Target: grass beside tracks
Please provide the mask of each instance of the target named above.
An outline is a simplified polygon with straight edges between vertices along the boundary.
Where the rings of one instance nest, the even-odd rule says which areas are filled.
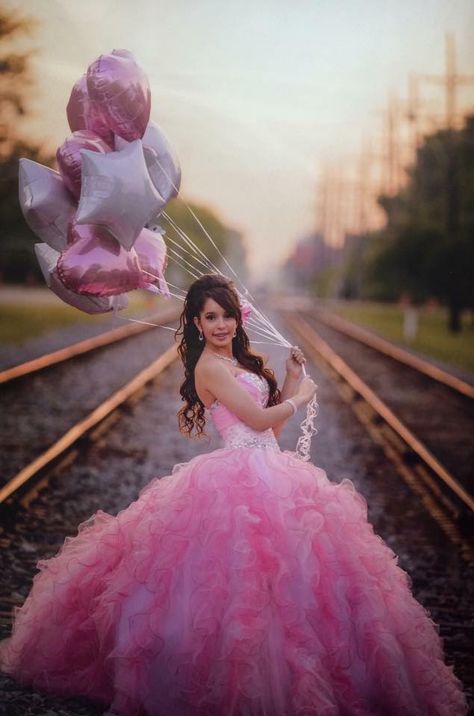
[[[0,291],[0,343],[18,345],[53,330],[84,322],[102,322],[105,330],[113,328],[120,324],[113,322],[112,313],[89,315],[58,300],[51,300],[49,291],[42,301],[42,294],[35,291],[31,297],[31,301],[28,300],[28,288],[24,288],[18,300],[14,297],[4,301]],[[159,309],[163,302],[148,294],[136,291],[137,295],[129,296],[129,307],[120,312],[120,316],[135,317],[146,310],[151,313]]]
[[[411,340],[404,339],[403,330],[403,308],[399,305],[362,302],[350,302],[336,301],[327,303],[325,307],[346,319],[372,330],[382,336],[418,353],[438,360],[446,364],[458,367],[474,374],[474,328],[471,317],[467,311],[462,314],[462,330],[458,333],[451,333],[447,327],[447,309],[443,307],[420,307],[418,313],[418,329],[417,336]]]

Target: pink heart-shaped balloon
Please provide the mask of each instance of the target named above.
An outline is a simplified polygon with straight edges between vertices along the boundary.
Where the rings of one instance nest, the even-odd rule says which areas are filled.
[[[164,276],[164,272],[167,265],[166,245],[164,240],[160,233],[144,228],[140,233],[134,244],[134,248],[137,253],[144,280],[150,285],[157,281],[159,285],[159,292],[169,297],[170,293]]]
[[[67,118],[71,131],[75,131],[85,129],[90,130],[103,139],[113,150],[114,146],[114,136],[113,132],[107,125],[106,121],[101,113],[99,104],[90,97],[87,86],[87,75],[85,72],[74,85],[66,108]]]
[[[83,129],[73,132],[72,136],[67,138],[57,150],[56,155],[60,173],[67,188],[77,199],[80,198],[82,177],[82,164],[81,149],[86,149],[102,153],[107,153],[112,151],[108,144],[92,131]]]
[[[128,306],[128,299],[126,295],[118,295],[111,297],[101,297],[90,294],[79,294],[66,288],[57,275],[57,264],[59,253],[55,250],[45,243],[36,243],[34,247],[39,264],[47,285],[51,290],[55,294],[64,302],[88,314],[105,313],[114,310],[121,310]]]
[[[115,49],[110,53],[101,55],[87,68],[87,87],[89,96],[100,108],[101,115],[110,129],[128,141],[132,141],[142,137],[149,121],[151,108],[151,93],[148,79],[144,71],[136,61],[132,53],[127,50]]]
[[[77,293],[88,293],[100,296],[109,296],[121,294],[145,286],[145,281],[141,271],[137,253],[133,248],[127,252],[105,227],[93,225],[78,225],[72,222],[70,226],[70,236],[74,236],[58,259],[57,270],[58,275],[65,287]]]

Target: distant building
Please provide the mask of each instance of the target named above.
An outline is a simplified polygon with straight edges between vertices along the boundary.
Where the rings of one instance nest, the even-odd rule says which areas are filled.
[[[342,260],[342,249],[330,246],[326,243],[322,234],[317,231],[300,239],[296,244],[293,250],[284,263],[282,270],[287,280],[289,281],[296,287],[312,282],[319,273],[330,267],[338,266]]]

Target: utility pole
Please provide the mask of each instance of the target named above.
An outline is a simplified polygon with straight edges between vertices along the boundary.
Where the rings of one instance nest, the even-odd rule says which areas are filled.
[[[319,189],[320,199],[319,203],[320,207],[320,220],[324,243],[328,246],[334,246],[335,237],[337,232],[336,224],[337,222],[337,209],[335,205],[335,183],[334,168],[330,166],[328,162],[325,163],[322,180]]]
[[[408,109],[406,117],[410,125],[411,155],[416,162],[416,155],[420,140],[419,119],[419,106],[420,108],[419,95],[418,78],[414,73],[410,73],[409,78],[408,101]]]
[[[340,185],[339,166],[333,166],[331,172],[329,189],[330,205],[330,234],[331,238],[330,243],[333,249],[337,246],[339,241],[339,230],[341,218],[340,211],[340,202],[341,198],[340,189]]]
[[[318,185],[318,193],[317,208],[318,214],[317,223],[325,245],[329,242],[329,175],[327,162],[325,164]]]
[[[359,160],[358,172],[359,176],[359,180],[357,184],[357,198],[358,202],[357,209],[357,219],[358,233],[362,235],[366,233],[368,228],[368,223],[367,198],[370,193],[372,163],[373,157],[366,139],[362,144]]]
[[[335,233],[335,244],[338,248],[342,248],[344,241],[345,233],[357,231],[360,219],[361,205],[363,202],[361,199],[361,193],[364,189],[361,185],[361,181],[360,176],[349,176],[344,172],[345,168],[349,166],[348,161],[353,156],[346,155],[342,158],[340,158],[335,171],[334,186],[334,212],[336,220],[334,231]],[[354,157],[360,161],[360,157]]]
[[[380,158],[382,162],[382,179],[383,193],[390,196],[396,194],[401,185],[402,167],[400,159],[400,100],[392,91],[389,96],[389,100],[387,109],[381,111],[384,118],[383,148]]]
[[[417,75],[421,80],[444,86],[445,92],[445,118],[446,128],[450,130],[455,128],[457,117],[457,91],[459,86],[473,84],[474,82],[474,75],[465,75],[457,73],[455,39],[453,33],[445,33],[445,55],[446,65],[445,74],[441,76],[437,75]]]
[[[333,248],[341,248],[344,241],[344,236],[346,232],[363,234],[367,232],[374,221],[374,217],[376,206],[374,200],[374,182],[373,171],[376,159],[380,159],[380,155],[372,150],[370,141],[366,139],[357,155],[344,155],[336,164],[325,161],[322,167],[316,189],[315,208],[316,218],[315,225],[322,235],[325,244]],[[355,176],[348,176],[344,168],[349,166],[349,161],[355,161]]]

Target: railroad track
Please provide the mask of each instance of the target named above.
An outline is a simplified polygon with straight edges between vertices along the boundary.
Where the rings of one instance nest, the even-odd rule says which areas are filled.
[[[428,447],[455,476],[460,485],[472,495],[474,483],[472,467],[474,456],[472,437],[474,430],[474,386],[398,346],[327,311],[318,309],[304,312],[299,313],[316,326],[319,335],[337,349],[343,359],[356,370],[363,379],[374,388],[383,400],[405,419],[414,432],[422,437]],[[354,344],[360,344],[359,351],[351,349]]]
[[[389,389],[381,390],[369,384],[374,364],[364,355],[356,360],[353,345],[346,345],[345,359],[340,355],[341,340],[337,352],[330,344],[330,338],[324,340],[315,328],[315,316],[310,312],[303,313],[286,310],[284,314],[290,326],[310,355],[338,384],[339,392],[364,424],[374,440],[382,446],[386,455],[396,466],[399,473],[414,491],[435,520],[469,563],[474,564],[474,545],[472,539],[474,511],[474,499],[468,488],[472,459],[462,465],[455,449],[448,455],[447,449],[437,451],[440,443],[450,443],[451,430],[443,440],[437,421],[432,428],[423,430],[423,421],[410,421],[418,424],[415,432],[407,422],[412,408],[403,404],[403,399],[392,400]],[[449,399],[462,402],[466,410],[463,425],[455,426],[466,436],[466,447],[472,450],[468,436],[472,434],[471,399],[463,388],[457,391],[457,386],[423,371],[423,380],[438,383],[438,392],[441,388],[446,394],[450,391],[457,394],[449,398],[444,394],[444,405],[438,403],[438,395],[433,397],[428,389],[423,393],[416,392],[411,396],[423,416],[427,411],[446,410]],[[400,384],[399,371],[420,371],[419,366],[410,365],[398,355],[388,355],[385,345],[383,352],[373,343],[363,350],[377,351],[378,366],[382,360],[385,364],[385,374],[377,373],[379,380],[371,383],[391,383],[386,377],[396,361],[398,367],[394,382]],[[449,466],[439,459],[438,452],[449,458]],[[355,339],[345,331],[346,344]],[[438,435],[438,447],[434,437]]]
[[[151,330],[155,323],[162,325],[175,321],[179,314],[178,306],[171,306],[150,317],[146,322],[132,324],[112,330],[4,371],[0,375],[2,386],[0,409],[3,414],[2,436],[3,448],[0,454],[1,473],[0,488],[0,504],[5,505],[12,496],[25,485],[34,481],[36,475],[52,464],[67,450],[102,420],[123,405],[133,392],[140,389],[140,381],[152,380],[154,375],[159,373],[163,357],[156,359],[157,345],[164,336],[157,337]]]
[[[118,328],[106,331],[96,336],[77,342],[58,350],[0,371],[0,385],[4,385],[22,378],[26,378],[40,371],[48,369],[77,357],[86,355],[103,348],[151,330],[155,324],[162,324],[176,320],[180,314],[177,306],[173,306],[150,316],[139,322],[134,322]]]
[[[438,367],[432,363],[415,355],[383,338],[334,314],[317,309],[314,313],[318,320],[330,327],[378,351],[399,362],[404,364],[461,394],[470,399],[474,399],[474,386]]]
[[[8,504],[9,500],[20,493],[25,487],[34,488],[34,480],[39,478],[44,469],[50,467],[88,433],[109,417],[120,407],[159,375],[178,356],[176,346],[172,345],[154,361],[140,372],[131,380],[103,401],[84,418],[74,425],[48,448],[9,480],[0,490],[0,505]]]
[[[78,436],[62,453],[40,467],[39,471],[8,497],[3,504],[17,503],[24,508],[15,515],[3,536],[0,532],[0,544],[4,543],[3,555],[8,586],[7,597],[0,602],[0,626],[6,634],[9,627],[11,608],[21,604],[38,555],[50,554],[53,545],[60,545],[65,532],[72,533],[76,520],[76,508],[68,509],[75,500],[82,503],[78,509],[86,516],[94,511],[88,507],[96,502],[107,510],[107,500],[122,484],[119,467],[135,449],[129,423],[137,424],[137,434],[143,432],[139,426],[154,422],[154,415],[140,413],[145,404],[157,405],[160,401],[146,389],[175,361],[176,353],[174,347],[162,343],[154,372],[150,364],[141,369],[143,375],[139,381],[137,374],[108,396],[111,411],[102,415],[97,405],[96,420],[90,420],[82,437]],[[466,614],[458,611],[459,603],[466,600],[463,586],[456,585],[458,592],[453,591],[453,603],[446,598],[447,583],[446,564],[464,563],[454,553],[448,542],[440,537],[443,557],[427,571],[425,563],[417,567],[418,577],[422,574],[427,586],[425,604],[433,607],[433,612],[451,653],[456,653],[466,685],[473,683],[469,657],[469,611],[466,606]],[[304,334],[297,330],[297,320],[285,314],[291,328],[306,347],[309,361],[315,360],[333,386],[335,376],[319,353],[303,340],[311,335],[311,326],[299,324]],[[418,543],[410,535],[405,536],[415,560],[421,555],[428,556],[425,547],[432,534],[425,529],[426,522],[431,526],[431,520],[422,516],[417,522],[425,526],[416,529]],[[107,432],[111,424],[122,414],[121,407],[133,400],[140,401],[132,416],[125,415],[117,422],[118,430]],[[165,392],[162,400],[169,401],[176,381],[174,369],[163,377],[165,385],[159,388]],[[338,378],[339,394],[347,399],[354,392]],[[90,450],[84,454],[81,442],[84,436],[91,436]],[[50,474],[53,480],[50,489],[38,492],[42,486],[41,480],[50,480]],[[141,473],[140,459],[132,459],[132,472]],[[113,477],[108,488],[107,478],[103,478],[105,463]],[[164,464],[173,464],[175,460],[169,452],[166,457],[160,456]],[[171,442],[171,432],[160,439],[164,446]],[[142,446],[151,444],[153,434],[148,432]],[[416,514],[424,515],[424,509],[420,501],[416,507]],[[353,407],[362,407],[364,400],[352,399]],[[393,510],[396,511],[398,488],[393,493]],[[121,402],[112,396],[120,391],[125,401]],[[47,709],[37,705],[37,710],[31,713],[45,713]],[[146,452],[146,463],[153,462],[153,456]],[[16,712],[13,705],[11,713],[24,713],[22,705]],[[122,503],[127,505],[130,500],[122,495]],[[158,429],[163,436],[164,426],[162,421]],[[180,446],[179,461],[185,458]],[[114,502],[113,511],[121,507]],[[71,471],[64,468],[72,462]],[[337,451],[337,443],[332,446],[333,452]],[[355,420],[359,434],[363,432]],[[192,441],[181,441],[185,446]],[[122,475],[128,471],[125,465]],[[64,706],[58,702],[57,709]]]

